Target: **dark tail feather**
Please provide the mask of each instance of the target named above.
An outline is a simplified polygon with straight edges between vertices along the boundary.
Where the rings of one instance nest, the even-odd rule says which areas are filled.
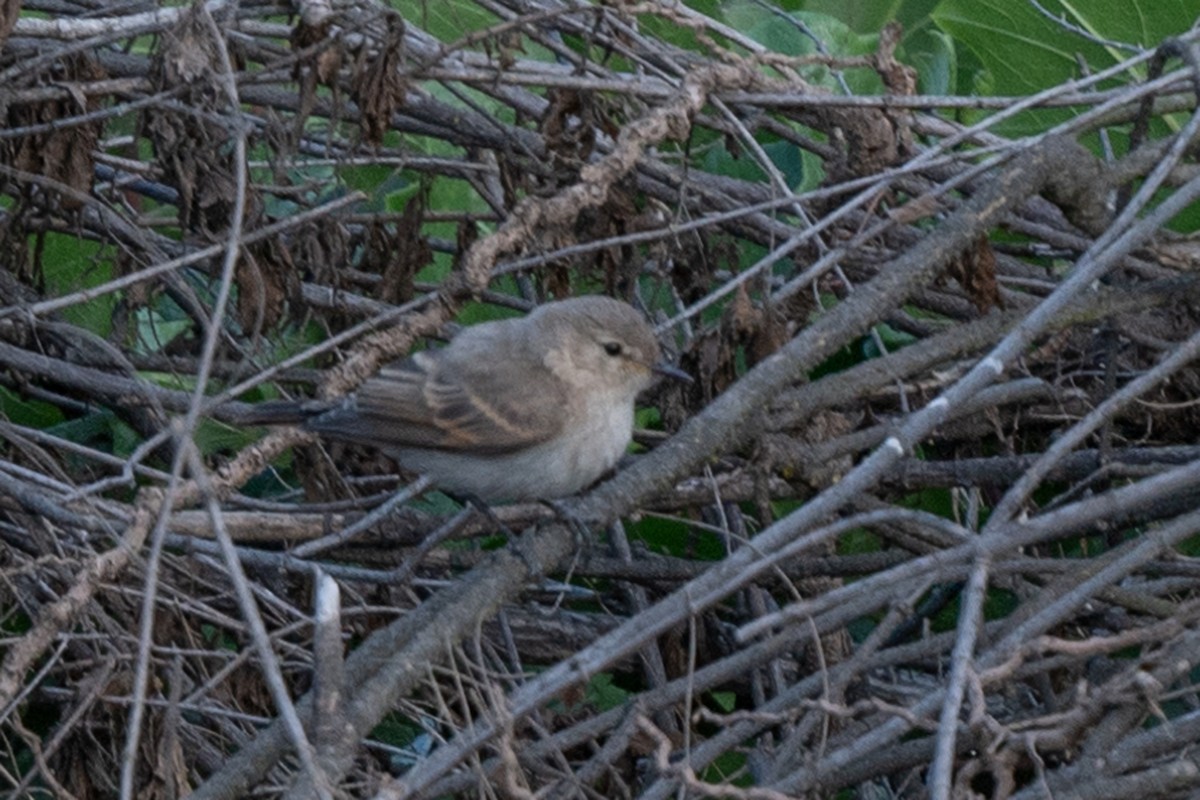
[[[250,405],[244,405],[233,421],[241,425],[279,425],[300,424],[328,410],[338,402],[318,401],[292,401],[280,400],[263,402]]]

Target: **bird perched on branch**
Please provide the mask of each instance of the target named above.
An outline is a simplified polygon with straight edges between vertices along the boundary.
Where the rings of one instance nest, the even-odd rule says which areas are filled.
[[[655,372],[690,382],[687,374],[661,361],[660,347],[648,322],[630,305],[605,296],[587,296],[545,303],[524,317],[484,323],[464,329],[446,347],[423,351],[384,367],[353,394],[337,400],[300,402],[280,401],[259,404],[245,421],[252,424],[302,424],[305,428],[332,439],[375,446],[407,468],[428,475],[439,489],[491,500],[555,499],[579,491],[613,468],[631,441],[635,397],[650,385]]]

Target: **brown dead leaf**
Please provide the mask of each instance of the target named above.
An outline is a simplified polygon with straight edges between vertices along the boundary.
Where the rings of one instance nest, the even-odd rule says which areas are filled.
[[[541,120],[540,129],[546,144],[547,151],[570,164],[577,166],[587,161],[594,149],[596,138],[595,112],[595,94],[574,89],[552,88],[547,91],[548,104]]]
[[[194,11],[184,15],[174,29],[162,37],[151,77],[157,91],[176,91],[182,104],[191,110],[185,113],[158,107],[148,110],[142,120],[145,135],[151,141],[164,181],[179,192],[180,223],[183,227],[211,236],[218,235],[227,229],[237,198],[237,184],[233,149],[229,146],[231,131],[220,122],[227,103],[223,89],[217,83],[215,65],[219,58],[206,23]],[[247,219],[256,219],[261,204],[256,194],[247,197]]]
[[[314,52],[301,55],[293,67],[293,77],[300,80],[306,75],[311,74],[319,84],[330,85],[336,77],[342,62],[342,53],[338,47],[332,46],[331,33],[335,30],[334,17],[331,15],[310,23],[302,16],[293,29],[290,40],[293,51],[301,52],[315,48]],[[331,45],[318,48],[315,46],[323,44]]]
[[[757,328],[760,323],[761,313],[755,308],[743,283],[738,287],[733,300],[726,312],[726,319],[733,336],[740,339],[748,338]]]
[[[172,86],[196,82],[210,74],[219,55],[216,50],[206,23],[198,13],[190,12],[182,16],[177,26],[163,36],[163,45],[158,54],[158,68],[165,83]]]
[[[386,263],[377,293],[378,299],[391,303],[404,303],[414,296],[414,278],[418,272],[433,261],[433,254],[427,238],[422,232],[428,192],[422,190],[408,202],[398,223],[392,243],[384,253]]]
[[[774,307],[755,305],[744,283],[738,289],[723,321],[729,330],[731,341],[744,347],[747,367],[752,367],[778,350],[788,340],[788,325],[781,313]]]
[[[235,284],[238,288],[237,303],[237,314],[244,335],[256,337],[265,330],[274,326],[283,318],[289,298],[297,296],[299,288],[295,270],[289,251],[276,239],[270,237],[244,249],[235,274]]]
[[[570,235],[561,239],[564,245],[578,240],[583,242],[625,236],[640,214],[637,204],[636,190],[624,181],[613,185],[602,206],[582,210]],[[613,245],[574,260],[571,266],[586,276],[590,273],[605,286],[606,291],[620,295],[628,290],[630,281],[635,280],[640,263],[636,248],[626,245]]]
[[[465,218],[458,223],[456,230],[456,257],[454,268],[457,272],[460,267],[460,262],[462,258],[470,249],[479,237],[479,227],[473,219]]]
[[[931,216],[939,210],[940,204],[936,198],[927,194],[913,199],[903,205],[890,208],[887,212],[890,218],[901,224],[908,225]]]
[[[684,389],[690,396],[689,407],[703,407],[737,380],[736,349],[723,326],[705,332],[693,342],[692,347],[680,357],[680,366],[696,379],[694,384]]]
[[[917,85],[917,73],[915,69],[898,61],[895,56],[895,52],[903,37],[903,27],[899,22],[891,21],[884,28],[880,35],[877,50],[874,57],[875,68],[889,92],[896,95],[911,96],[916,95]]]
[[[352,96],[359,109],[364,139],[371,144],[380,145],[386,132],[390,127],[392,115],[405,104],[409,81],[403,70],[405,22],[398,14],[389,14],[388,19],[388,32],[383,42],[381,51],[363,67],[357,70],[352,80]]]
[[[975,306],[982,314],[994,307],[1003,308],[1004,306],[996,278],[996,264],[995,255],[986,236],[981,236],[976,240],[974,248],[959,255],[947,268],[946,273],[955,279],[964,289]]]
[[[530,193],[531,176],[528,170],[524,169],[508,153],[497,153],[497,160],[498,176],[503,195],[503,204],[506,209],[515,207],[523,195]]]
[[[776,351],[786,343],[795,324],[786,317],[784,312],[804,314],[809,306],[802,304],[785,308],[765,307],[753,299],[743,285],[738,288],[717,326],[703,332],[680,357],[680,366],[695,378],[695,383],[687,387],[680,387],[680,393],[684,396],[683,407],[676,408],[669,404],[663,406],[664,420],[668,426],[681,423],[693,410],[703,407],[737,381],[742,368],[752,367]]]
[[[7,40],[19,17],[21,6],[21,0],[3,0],[0,4],[0,47],[2,47]]]
[[[296,60],[293,66],[292,74],[298,85],[299,103],[293,128],[294,135],[298,136],[302,133],[303,127],[318,99],[318,85],[330,86],[336,95],[338,88],[337,80],[343,59],[340,39],[335,40],[332,34],[335,30],[333,14],[303,13],[292,31],[290,41]]]
[[[305,226],[296,232],[288,245],[297,278],[304,276],[318,283],[340,287],[339,272],[343,266],[350,263],[350,235],[341,221],[335,218],[325,218],[313,224]],[[368,246],[367,252],[372,252]]]
[[[263,330],[265,317],[268,291],[264,274],[256,260],[251,254],[245,252],[237,264],[234,281],[237,289],[236,304],[237,316],[243,331],[249,335],[255,335]]]
[[[524,54],[527,52],[524,46],[524,38],[520,30],[510,30],[503,33],[498,37],[499,51],[499,62],[502,70],[506,70],[512,67],[516,62],[518,53]]]
[[[5,297],[7,303],[35,303],[40,297],[40,284],[44,283],[44,277],[40,273],[30,251],[30,237],[26,235],[23,225],[24,209],[17,209],[0,220],[0,296]],[[30,290],[29,284],[39,288]]]
[[[0,142],[0,161],[20,170],[49,178],[82,193],[90,192],[94,174],[93,154],[103,127],[102,120],[36,133]],[[28,104],[11,104],[6,107],[4,122],[6,128],[18,128],[60,122],[99,109],[99,99],[87,99],[79,85],[106,78],[108,74],[89,53],[81,52],[64,57],[47,73],[52,76],[55,84],[67,91],[69,97]],[[74,210],[82,205],[79,198],[65,194],[57,199],[63,209]],[[46,189],[36,188],[36,195],[46,196]],[[34,186],[28,186],[27,191],[34,191]]]

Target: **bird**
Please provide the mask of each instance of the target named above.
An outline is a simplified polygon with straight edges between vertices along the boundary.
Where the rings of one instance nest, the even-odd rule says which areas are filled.
[[[691,382],[689,375],[664,361],[652,327],[633,306],[607,296],[589,295],[546,302],[524,316],[467,326],[444,347],[423,350],[387,365],[348,396],[330,401],[273,401],[257,404],[248,421],[257,424],[296,424],[329,439],[374,446],[411,471],[427,475],[435,487],[448,493],[494,502],[559,499],[580,491],[614,468],[631,441],[636,397],[651,385],[656,374]]]

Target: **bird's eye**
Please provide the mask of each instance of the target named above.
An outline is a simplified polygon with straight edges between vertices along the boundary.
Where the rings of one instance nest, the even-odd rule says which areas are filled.
[[[603,348],[607,354],[614,357],[618,356],[622,353],[623,349],[621,344],[617,342],[610,342],[612,341],[603,343]]]

